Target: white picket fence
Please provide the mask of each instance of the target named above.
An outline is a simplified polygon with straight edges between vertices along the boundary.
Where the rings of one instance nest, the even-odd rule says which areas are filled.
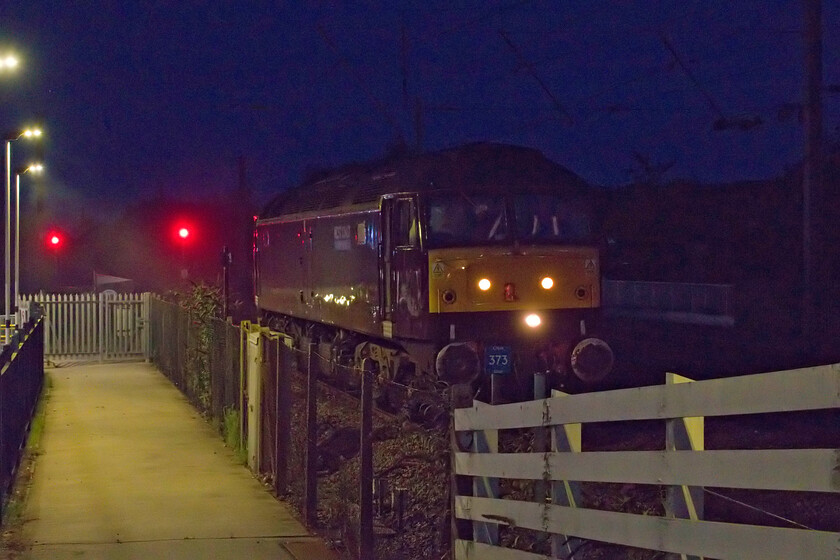
[[[87,360],[108,361],[139,358],[148,359],[148,330],[150,293],[122,294],[107,291],[100,293],[72,294],[46,294],[22,295],[20,305],[24,322],[35,304],[43,309],[45,317],[45,357],[55,361],[82,361]]]
[[[552,398],[493,406],[477,402],[471,407],[454,410],[453,458],[455,474],[474,477],[473,496],[458,495],[457,484],[453,485],[455,519],[472,521],[473,537],[454,540],[456,560],[532,560],[567,557],[570,538],[587,539],[678,554],[685,558],[734,558],[840,560],[840,533],[703,521],[702,506],[664,517],[575,507],[574,481],[668,486],[675,494],[691,503],[691,490],[706,487],[840,493],[840,449],[703,450],[702,431],[683,426],[694,450],[679,450],[673,444],[673,426],[669,426],[669,442],[663,451],[581,452],[580,442],[569,444],[569,432],[580,434],[580,423],[660,419],[669,422],[692,418],[702,421],[704,417],[840,408],[840,364],[731,378],[566,396],[556,393]],[[498,429],[542,428],[553,431],[551,451],[535,453],[498,453]],[[499,546],[498,529],[505,525],[553,534],[550,556]],[[528,480],[550,485],[551,499],[532,502],[497,498],[498,479]]]

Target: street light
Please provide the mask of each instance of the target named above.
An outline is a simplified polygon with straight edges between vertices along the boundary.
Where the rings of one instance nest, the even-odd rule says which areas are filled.
[[[15,278],[14,282],[15,290],[15,295],[14,299],[16,311],[19,311],[20,299],[19,297],[20,293],[19,285],[20,273],[20,182],[20,176],[27,173],[33,173],[37,174],[42,172],[44,168],[42,164],[37,163],[20,170],[16,174],[15,205],[15,255],[14,262]]]
[[[5,213],[5,311],[4,322],[7,326],[10,316],[10,294],[11,272],[11,172],[11,143],[23,137],[30,138],[37,138],[42,135],[42,131],[37,128],[28,128],[15,135],[14,134],[6,139],[6,166]]]

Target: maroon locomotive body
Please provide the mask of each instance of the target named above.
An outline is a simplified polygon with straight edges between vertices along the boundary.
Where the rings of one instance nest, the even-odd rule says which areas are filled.
[[[357,367],[363,357],[374,357],[382,376],[394,380],[418,379],[456,381],[482,379],[487,373],[525,379],[539,370],[590,381],[604,377],[612,365],[612,354],[607,344],[590,333],[600,305],[599,253],[588,210],[589,187],[578,177],[533,149],[484,143],[419,155],[410,155],[339,168],[283,193],[269,203],[255,224],[255,300],[265,323],[300,340],[318,341],[338,363]]]

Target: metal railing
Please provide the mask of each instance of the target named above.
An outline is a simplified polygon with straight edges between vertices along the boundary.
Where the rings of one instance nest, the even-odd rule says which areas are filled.
[[[4,348],[0,358],[2,365],[0,372],[0,498],[4,501],[10,490],[23,453],[30,426],[43,385],[44,375],[44,321],[39,318],[29,322],[20,332],[20,340]]]
[[[716,324],[729,326],[734,325],[733,286],[728,284],[712,284],[605,280],[601,284],[603,306],[607,314],[645,317],[669,321],[696,324]]]
[[[24,321],[34,307],[41,308],[45,318],[45,355],[54,360],[95,360],[102,361],[138,358],[148,358],[148,311],[150,294],[119,294],[110,292],[79,294],[47,294],[21,295],[21,317]]]

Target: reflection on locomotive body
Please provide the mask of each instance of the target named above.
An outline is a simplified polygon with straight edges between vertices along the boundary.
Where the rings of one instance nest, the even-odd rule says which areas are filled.
[[[436,152],[351,165],[326,173],[279,195],[267,205],[255,227],[255,285],[257,304],[265,323],[296,338],[316,342],[339,364],[357,367],[366,356],[377,360],[380,376],[417,387],[441,382],[474,382],[480,386],[490,374],[505,376],[509,398],[526,395],[533,372],[549,371],[556,385],[572,379],[591,383],[607,376],[614,360],[609,346],[594,335],[600,299],[598,243],[591,226],[588,201],[589,187],[572,173],[529,148],[482,143]]]

